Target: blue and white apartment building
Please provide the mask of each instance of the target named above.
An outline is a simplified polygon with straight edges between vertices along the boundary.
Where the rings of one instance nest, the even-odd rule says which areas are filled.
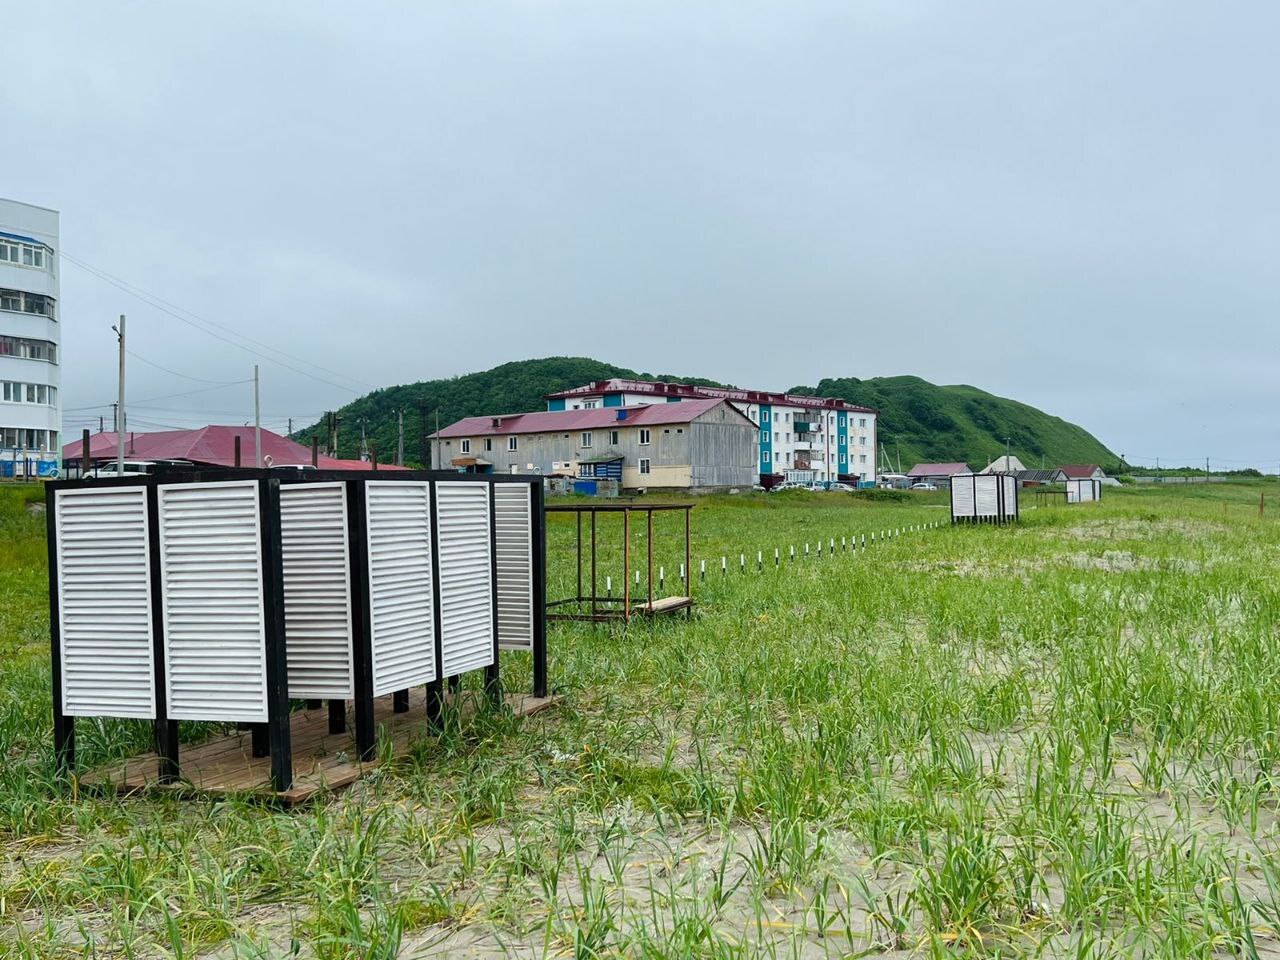
[[[59,215],[56,211],[0,198],[0,476],[55,476],[59,466],[61,419],[59,335],[60,320],[59,285]]]
[[[759,428],[759,473],[762,484],[768,486],[788,477],[820,481],[874,482],[877,444],[877,411],[841,400],[761,391],[614,378],[595,382],[546,396],[548,411],[680,402],[688,399],[725,398]]]

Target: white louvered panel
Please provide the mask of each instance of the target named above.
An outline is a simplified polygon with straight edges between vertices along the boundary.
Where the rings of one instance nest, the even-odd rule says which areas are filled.
[[[436,511],[441,617],[442,676],[446,677],[492,664],[494,659],[493,634],[492,575],[490,547],[489,484],[448,481],[436,483]]]
[[[55,494],[58,606],[63,709],[65,715],[152,718],[156,717],[146,488],[138,486],[63,490]]]
[[[254,480],[228,482],[162,485],[158,487],[166,683],[169,716],[174,719],[266,722],[267,716],[265,624],[258,486]]]
[[[280,489],[283,580],[289,696],[301,699],[350,699],[354,697],[346,490],[345,483],[283,483]]]
[[[1082,501],[1081,492],[1081,485],[1079,480],[1067,480],[1067,503],[1078,503]]]
[[[1002,479],[1005,485],[1005,493],[1003,509],[1005,517],[1016,517],[1018,513],[1018,487],[1017,478],[1013,476],[1006,476]]]
[[[975,515],[979,517],[991,517],[997,515],[997,484],[999,477],[989,474],[976,476],[977,485],[976,490]]]
[[[974,516],[975,499],[974,495],[975,491],[974,485],[975,477],[970,475],[959,475],[952,478],[951,487],[952,514],[954,518],[970,518]]]
[[[521,483],[495,484],[495,524],[499,642],[502,649],[533,650],[533,623],[532,492],[529,485]]]
[[[365,484],[373,680],[373,691],[375,696],[436,680],[429,484],[422,482],[369,481]]]

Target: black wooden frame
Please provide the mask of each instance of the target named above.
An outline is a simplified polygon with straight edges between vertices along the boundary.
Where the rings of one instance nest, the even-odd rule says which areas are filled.
[[[205,468],[193,470],[169,470],[139,477],[81,478],[46,482],[46,527],[48,540],[53,729],[56,764],[60,773],[69,777],[75,770],[75,717],[63,713],[58,558],[55,498],[62,490],[142,486],[146,491],[156,716],[153,722],[159,783],[174,783],[181,777],[177,722],[167,717],[167,677],[164,660],[163,596],[160,587],[160,541],[158,487],[162,484],[257,480],[261,529],[268,723],[251,725],[255,756],[271,755],[271,782],[277,791],[289,790],[293,782],[281,536],[280,491],[282,484],[343,482],[347,505],[348,572],[351,597],[353,683],[356,749],[363,761],[374,758],[376,743],[373,687],[365,483],[369,481],[427,482],[430,497],[435,680],[427,685],[426,710],[429,723],[437,729],[442,719],[445,679],[456,689],[462,675],[443,678],[442,640],[436,502],[436,484],[441,481],[489,484],[491,589],[494,640],[493,663],[485,667],[484,690],[490,704],[502,703],[498,631],[495,484],[516,483],[531,486],[533,593],[533,694],[547,697],[545,496],[541,476],[460,474],[452,471],[303,471],[286,473],[266,470]],[[345,731],[345,701],[329,700],[329,724],[332,733]],[[408,690],[392,693],[395,709],[408,702]]]

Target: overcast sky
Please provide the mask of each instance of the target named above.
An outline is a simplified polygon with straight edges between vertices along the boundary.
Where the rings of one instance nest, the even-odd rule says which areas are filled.
[[[306,422],[374,387],[480,370],[510,360],[564,353],[773,390],[830,377],[915,374],[937,383],[969,383],[1078,422],[1130,459],[1280,467],[1278,115],[1280,6],[1274,3],[868,3],[261,3],[6,3],[0,195],[60,209],[64,254],[151,296],[150,304],[65,258],[62,266],[63,378],[68,436],[115,396],[114,316],[127,313],[131,349],[170,372],[130,359],[131,425],[243,422],[252,415],[250,387],[208,384],[246,379],[259,352],[267,423]]]

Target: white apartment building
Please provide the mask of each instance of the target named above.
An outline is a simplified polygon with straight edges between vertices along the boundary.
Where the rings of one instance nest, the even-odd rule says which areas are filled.
[[[60,389],[59,215],[56,211],[0,198],[0,476],[55,476],[60,458],[61,406]]]
[[[674,402],[692,399],[725,398],[759,428],[758,473],[765,486],[789,476],[819,481],[874,482],[876,477],[877,411],[836,399],[757,391],[616,378],[598,381],[547,396],[548,410],[574,410]]]

